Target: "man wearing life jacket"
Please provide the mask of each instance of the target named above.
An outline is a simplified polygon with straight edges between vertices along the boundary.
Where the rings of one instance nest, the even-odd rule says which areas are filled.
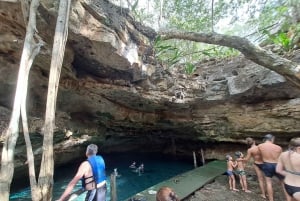
[[[88,158],[86,161],[82,162],[76,174],[70,182],[64,192],[58,200],[59,201],[64,201],[68,197],[79,180],[81,180],[83,188],[88,191],[85,200],[86,201],[106,201],[106,192],[107,190],[106,185],[105,162],[101,156],[97,155],[98,147],[94,144],[89,144],[86,150],[86,155]]]

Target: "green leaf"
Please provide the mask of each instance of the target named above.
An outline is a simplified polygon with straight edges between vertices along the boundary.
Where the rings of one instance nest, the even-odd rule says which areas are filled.
[[[188,61],[185,65],[185,70],[186,74],[190,74],[189,75],[195,72],[196,68],[197,67],[193,64],[189,62]]]

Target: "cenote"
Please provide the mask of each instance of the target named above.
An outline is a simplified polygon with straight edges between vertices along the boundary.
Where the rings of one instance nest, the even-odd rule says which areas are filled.
[[[118,201],[119,200],[123,200],[141,191],[162,181],[189,170],[193,169],[193,159],[187,160],[178,159],[158,153],[119,153],[117,154],[102,154],[106,163],[106,171],[108,183],[108,187],[107,200],[110,200],[110,185],[109,176],[113,171],[116,167],[120,176],[116,179]],[[54,181],[53,200],[57,199],[62,193],[69,182],[75,174],[81,162],[73,162],[75,163],[55,169]],[[31,200],[30,189],[29,187],[16,189],[16,187],[12,186],[12,190],[10,198],[11,201],[27,201]],[[140,174],[141,175],[129,168],[130,164],[135,160],[138,167],[142,162],[145,166],[144,173]],[[75,199],[79,201],[84,200],[84,194]],[[75,190],[80,188],[80,184],[78,183]]]

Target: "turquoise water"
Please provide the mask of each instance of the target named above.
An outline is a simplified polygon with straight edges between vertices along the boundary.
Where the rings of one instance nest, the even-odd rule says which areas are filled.
[[[113,171],[116,167],[120,176],[116,178],[117,187],[117,194],[118,200],[123,200],[141,191],[162,181],[189,170],[193,168],[192,156],[190,161],[175,160],[171,157],[168,157],[161,154],[136,154],[121,153],[117,154],[102,155],[106,163],[106,171],[108,183],[108,187],[107,200],[110,200],[110,185],[109,176]],[[75,174],[80,163],[75,163],[75,164],[57,169],[55,171],[54,182],[53,200],[57,199],[63,192],[69,182]],[[10,201],[31,201],[30,188],[24,188],[13,192],[10,197]],[[144,165],[144,173],[140,174],[134,171],[129,166],[134,161],[136,161],[138,167],[142,162]],[[78,201],[84,201],[84,194],[76,199]],[[74,190],[81,188],[79,182]]]

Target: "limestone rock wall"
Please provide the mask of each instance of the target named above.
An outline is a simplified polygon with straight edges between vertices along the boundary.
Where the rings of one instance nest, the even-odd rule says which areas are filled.
[[[185,75],[181,66],[169,69],[153,62],[150,43],[156,34],[153,30],[135,22],[126,9],[121,9],[105,0],[74,0],[72,4],[72,9],[70,17],[69,34],[60,83],[57,104],[55,139],[56,164],[59,165],[80,157],[86,144],[91,142],[98,143],[102,152],[137,151],[156,151],[186,155],[193,150],[204,149],[206,158],[223,158],[225,154],[235,149],[246,150],[243,140],[250,135],[259,141],[267,132],[277,135],[277,142],[284,146],[292,136],[299,136],[300,126],[300,96],[299,89],[293,87],[281,76],[251,62],[240,56],[228,59],[203,61],[197,64],[197,71],[192,75]],[[33,65],[30,75],[28,97],[29,125],[37,161],[40,159],[43,125],[53,36],[56,19],[57,1],[42,0],[38,12],[37,29],[45,44]],[[16,3],[0,2],[0,127],[1,133],[8,124],[12,107],[20,58],[25,34],[25,27],[23,17],[13,13],[21,13],[20,5]],[[24,168],[26,160],[23,141],[21,136],[17,145],[16,164],[20,171]],[[300,52],[296,51],[287,57],[300,63]]]

